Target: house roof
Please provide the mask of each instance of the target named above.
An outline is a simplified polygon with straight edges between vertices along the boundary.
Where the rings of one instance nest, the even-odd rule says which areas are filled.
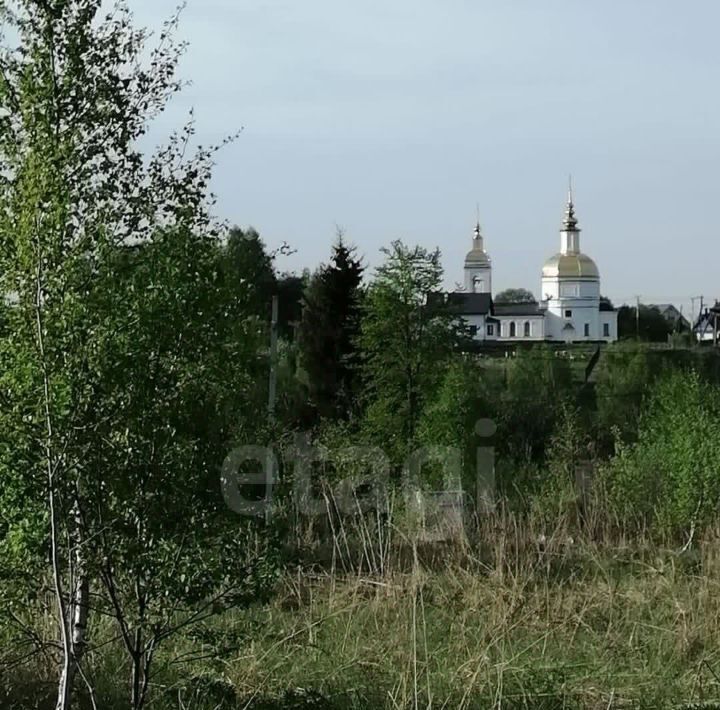
[[[544,312],[539,306],[538,302],[532,302],[528,303],[501,304],[495,305],[493,311],[496,316],[543,316]]]
[[[491,313],[493,309],[492,299],[490,293],[471,293],[458,292],[447,294],[447,305],[453,313],[465,315],[486,315]]]

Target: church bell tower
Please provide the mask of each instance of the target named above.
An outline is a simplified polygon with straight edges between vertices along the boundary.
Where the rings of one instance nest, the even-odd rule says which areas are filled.
[[[464,268],[464,286],[465,292],[472,293],[492,293],[492,270],[490,258],[484,248],[484,241],[479,221],[478,219],[474,232],[472,247],[471,251],[466,256]]]

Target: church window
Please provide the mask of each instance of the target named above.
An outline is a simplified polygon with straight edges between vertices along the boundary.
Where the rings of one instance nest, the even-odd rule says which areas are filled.
[[[589,337],[590,335],[590,325],[589,323],[585,323],[584,326],[584,335],[585,337]]]
[[[488,324],[487,327],[487,335],[489,336],[493,336],[494,334],[494,325],[492,324]]]
[[[603,326],[603,336],[607,338],[608,337],[610,337],[610,324],[608,323],[604,323]]]
[[[566,309],[565,312],[565,318],[571,318],[572,316],[572,310],[570,309]]]
[[[516,337],[516,323],[511,321],[510,326],[509,333],[509,337],[513,338]]]
[[[530,337],[531,333],[531,326],[529,322],[525,322],[524,325],[524,337]]]

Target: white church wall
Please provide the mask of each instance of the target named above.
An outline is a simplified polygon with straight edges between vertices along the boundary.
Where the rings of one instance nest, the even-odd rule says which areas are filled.
[[[546,277],[542,279],[541,287],[543,300],[578,299],[599,299],[600,295],[600,286],[598,280],[578,280],[569,281]]]
[[[495,316],[500,321],[501,331],[501,338],[504,340],[516,341],[537,340],[541,340],[545,339],[544,316],[514,316]],[[515,327],[513,332],[513,323]]]
[[[559,290],[559,284],[557,280],[554,280],[543,278],[541,284],[542,296],[542,300],[554,300],[558,299],[560,295]]]
[[[591,303],[577,299],[573,299],[549,304],[547,318],[547,331],[549,339],[565,342],[577,342],[597,340],[601,339],[601,331],[599,321],[599,309],[597,303]]]
[[[599,299],[600,295],[600,286],[599,281],[590,281],[586,282],[579,282],[579,296],[583,298],[594,298]]]
[[[468,327],[475,330],[473,337],[476,340],[485,340],[486,336],[486,316],[478,314],[464,315],[463,319]]]
[[[618,315],[616,311],[601,311],[599,315],[600,329],[600,334],[599,339],[604,340],[607,342],[613,342],[618,339],[617,320]]]

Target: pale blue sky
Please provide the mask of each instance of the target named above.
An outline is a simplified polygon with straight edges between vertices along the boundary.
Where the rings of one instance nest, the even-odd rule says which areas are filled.
[[[189,0],[180,32],[191,44],[180,71],[191,83],[158,124],[159,134],[179,124],[190,106],[196,109],[199,137],[204,143],[244,126],[242,137],[220,155],[214,184],[220,217],[241,225],[255,225],[271,247],[286,239],[298,252],[280,266],[297,269],[326,259],[338,223],[371,265],[379,263],[378,249],[395,238],[442,248],[448,284],[461,280],[463,255],[469,249],[477,202],[497,288],[522,285],[539,295],[541,265],[558,247],[568,172],[574,173],[583,249],[599,263],[605,293],[620,303],[639,294],[647,301],[674,301],[688,312],[690,296],[720,297],[718,218],[720,155],[720,51],[717,40],[720,4],[714,0],[380,0]],[[175,0],[131,0],[139,23],[157,26],[176,4]]]

